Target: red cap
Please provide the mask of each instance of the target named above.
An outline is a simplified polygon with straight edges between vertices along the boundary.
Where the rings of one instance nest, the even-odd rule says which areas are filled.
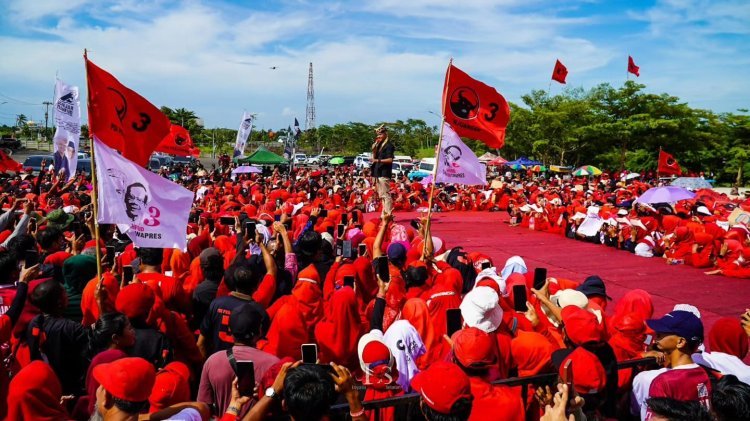
[[[131,357],[129,358],[123,358],[110,363],[101,364],[94,367],[93,374],[94,378],[102,385],[107,392],[116,398],[131,402],[141,402],[148,401],[150,395],[155,381],[156,374],[153,365],[144,359],[137,357]]]
[[[190,374],[189,369],[184,363],[178,362],[172,362],[156,374],[155,382],[150,395],[149,400],[151,406],[149,412],[155,412],[177,403],[186,402],[190,400],[190,389],[189,384]]]
[[[564,360],[560,367],[559,374],[563,376],[563,367],[568,360],[572,360],[573,381],[576,392],[583,395],[588,394],[597,393],[603,390],[606,384],[606,373],[603,366],[597,357],[592,353],[579,346]]]
[[[562,309],[562,319],[565,331],[568,337],[574,344],[579,345],[588,342],[597,342],[602,340],[602,328],[594,314],[588,310],[582,309],[574,305],[569,305]]]
[[[471,367],[491,365],[497,362],[497,350],[496,341],[494,337],[475,327],[468,327],[458,331],[452,336],[454,357],[465,367]]]
[[[134,283],[126,286],[118,293],[115,304],[116,310],[124,314],[130,319],[145,319],[148,315],[155,302],[155,294],[152,288],[142,283]]]
[[[454,403],[462,398],[466,398],[471,399],[472,395],[469,377],[456,365],[445,361],[438,361],[430,365],[427,370],[419,373],[411,380],[411,387],[420,394],[425,403],[434,410],[442,414],[449,414]]]

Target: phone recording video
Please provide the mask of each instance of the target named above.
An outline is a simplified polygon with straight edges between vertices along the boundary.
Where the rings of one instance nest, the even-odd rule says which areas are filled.
[[[123,273],[123,282],[126,286],[127,285],[131,283],[134,277],[133,267],[129,265],[126,265],[122,267]]]
[[[348,224],[348,215],[347,213],[343,213],[341,216],[341,224],[345,226],[346,225]]]
[[[235,222],[235,218],[233,217],[220,217],[220,222],[222,225],[229,226],[234,226]]]
[[[513,285],[513,292],[514,310],[518,312],[525,312],[528,310],[527,305],[526,285]]]
[[[352,259],[356,256],[354,256],[354,252],[352,248],[352,242],[348,240],[345,240],[341,242],[342,246],[342,257],[346,259]]]
[[[245,233],[254,236],[256,231],[256,222],[254,221],[249,221],[245,223]]]
[[[337,237],[335,238],[342,238],[344,234],[345,230],[345,225],[342,224],[338,224],[337,227]]]
[[[447,335],[450,337],[456,332],[462,328],[463,323],[461,314],[461,310],[458,308],[455,308],[446,310],[447,330]]]
[[[114,246],[106,246],[105,262],[105,266],[106,265],[110,267],[114,265],[115,254],[115,250]]]
[[[316,364],[318,359],[318,355],[317,344],[313,343],[306,344],[301,344],[301,350],[302,362],[305,364]]]
[[[367,246],[364,244],[359,244],[358,248],[358,252],[359,256],[365,256],[367,252]]]
[[[37,250],[26,250],[23,255],[24,261],[24,266],[25,268],[29,268],[34,266],[39,263],[39,260],[40,256]]]
[[[534,281],[533,285],[535,290],[541,290],[544,286],[546,282],[547,276],[547,268],[535,268],[534,277]]]
[[[238,379],[238,389],[241,396],[253,396],[253,392],[255,387],[255,374],[253,361],[241,361],[239,359],[236,363],[237,370],[236,374]]]
[[[381,256],[376,259],[376,263],[377,273],[380,278],[383,282],[390,282],[390,274],[387,256]]]
[[[484,261],[481,266],[482,270],[488,269],[492,267],[492,263],[488,261]]]
[[[347,286],[353,289],[354,288],[355,280],[354,276],[344,276],[343,281],[343,285],[346,286]]]

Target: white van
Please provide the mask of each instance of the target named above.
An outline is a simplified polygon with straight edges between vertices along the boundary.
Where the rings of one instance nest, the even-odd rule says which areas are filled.
[[[431,173],[434,171],[435,167],[436,159],[434,158],[423,158],[419,163],[418,168],[419,170],[424,172]]]
[[[414,161],[413,161],[412,157],[408,156],[406,156],[396,155],[394,158],[394,162],[403,163],[413,164]]]

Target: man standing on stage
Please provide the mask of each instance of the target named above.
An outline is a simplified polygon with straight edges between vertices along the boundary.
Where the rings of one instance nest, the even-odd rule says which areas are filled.
[[[372,175],[375,179],[377,192],[382,204],[382,214],[392,214],[393,210],[392,199],[390,193],[390,181],[392,174],[392,166],[395,150],[393,143],[389,141],[386,126],[382,125],[376,129],[376,137],[375,142],[372,147],[372,165],[371,167]]]

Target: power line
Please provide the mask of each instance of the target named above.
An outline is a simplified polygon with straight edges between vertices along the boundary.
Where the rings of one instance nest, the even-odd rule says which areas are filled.
[[[27,101],[17,99],[4,94],[0,91],[0,97],[16,102],[20,104],[31,105],[43,105],[40,103],[35,103]]]

